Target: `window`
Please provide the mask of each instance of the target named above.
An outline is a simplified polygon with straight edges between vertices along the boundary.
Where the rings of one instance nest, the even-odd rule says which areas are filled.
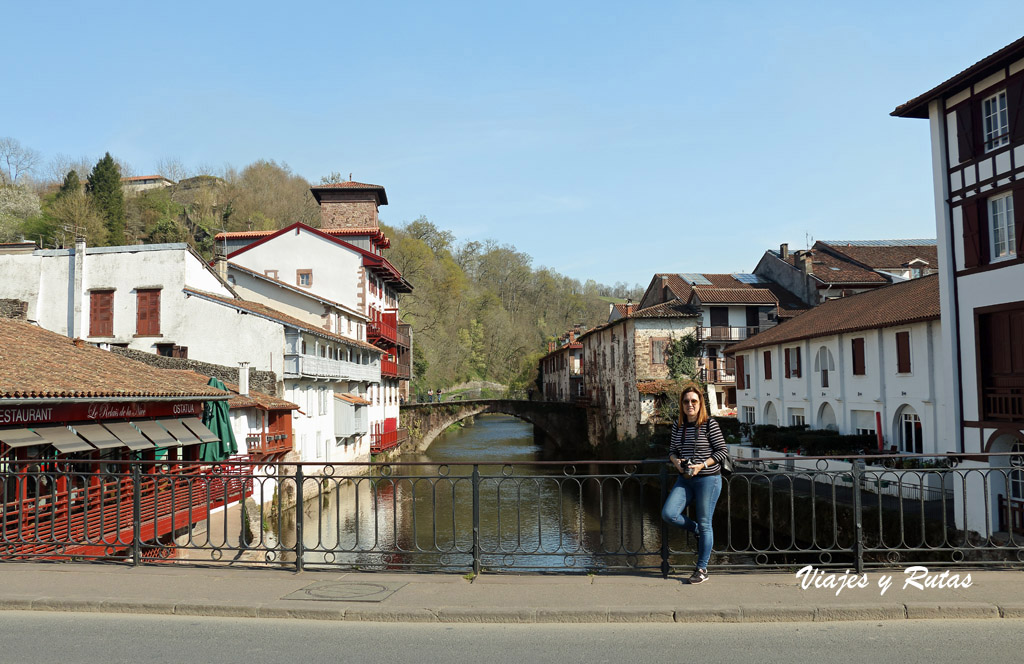
[[[301,269],[296,271],[297,277],[296,285],[303,287],[312,287],[312,270],[308,269]]]
[[[992,260],[1014,257],[1017,253],[1013,201],[1012,193],[1008,193],[988,199],[988,209],[990,240],[990,256]]]
[[[790,408],[789,411],[790,426],[806,426],[806,418],[803,408]]]
[[[829,387],[829,373],[834,370],[834,362],[833,357],[830,351],[826,346],[821,346],[815,358],[815,371],[820,373],[821,388],[825,388]]]
[[[764,380],[772,380],[771,352],[770,350],[766,350],[763,354],[764,368]]]
[[[651,338],[651,364],[665,364],[665,349],[669,341],[669,338]]]
[[[911,408],[905,408],[900,417],[901,428],[900,437],[901,451],[908,453],[914,453],[918,454],[922,453],[923,448],[922,443],[922,425],[919,417]]]
[[[266,276],[273,279],[279,279],[279,274],[278,270],[265,270],[264,272],[265,276]]]
[[[139,289],[137,293],[137,317],[136,336],[160,336],[160,289]]]
[[[742,409],[743,418],[742,422],[750,424],[755,424],[755,415],[756,411],[754,406],[743,406]]]
[[[897,332],[895,336],[896,341],[897,359],[897,373],[902,374],[907,374],[911,373],[911,358],[910,335],[909,331]]]
[[[166,344],[157,344],[156,346],[158,355],[175,358],[188,359],[188,348],[169,343]]]
[[[788,348],[784,349],[784,369],[786,378],[799,378],[801,375],[801,360],[800,347]]]
[[[982,109],[985,152],[987,152],[1009,143],[1007,104],[1007,98],[1006,91],[1004,90],[983,101]]]
[[[91,291],[90,296],[90,336],[99,336],[106,337],[113,336],[113,290],[105,291]]]
[[[856,338],[852,340],[852,352],[853,374],[861,376],[866,375],[864,338]]]

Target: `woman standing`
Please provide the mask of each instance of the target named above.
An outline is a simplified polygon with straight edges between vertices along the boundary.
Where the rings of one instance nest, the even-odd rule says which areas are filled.
[[[699,584],[708,579],[707,568],[713,544],[712,518],[721,490],[722,482],[720,462],[728,456],[728,448],[717,422],[709,418],[702,391],[697,384],[691,382],[685,385],[680,396],[678,421],[672,424],[669,452],[669,459],[680,473],[662,509],[662,519],[695,534],[698,546],[696,569],[689,579],[690,584]],[[695,505],[696,521],[689,518],[682,513],[690,502]]]

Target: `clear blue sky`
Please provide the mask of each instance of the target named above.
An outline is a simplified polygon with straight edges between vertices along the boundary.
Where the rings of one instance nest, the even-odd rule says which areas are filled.
[[[0,136],[12,136],[49,159],[59,153],[96,160],[107,150],[139,174],[150,174],[160,158],[176,157],[187,165],[244,166],[260,158],[281,161],[312,182],[335,170],[387,188],[390,204],[381,211],[385,222],[397,225],[423,215],[461,241],[488,239],[513,244],[541,264],[578,279],[646,284],[654,272],[749,272],[767,248],[805,246],[805,239],[879,239],[935,236],[927,121],[890,118],[890,111],[1024,34],[1024,1],[816,2],[643,1],[631,2],[282,2],[58,3],[43,1],[5,7]]]

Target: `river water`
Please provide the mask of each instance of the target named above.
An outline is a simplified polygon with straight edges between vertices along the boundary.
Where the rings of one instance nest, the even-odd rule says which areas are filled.
[[[532,424],[504,415],[485,415],[438,438],[425,453],[403,455],[398,461],[425,464],[409,466],[393,464],[373,476],[324,480],[319,498],[307,499],[303,520],[304,565],[315,567],[326,564],[369,569],[472,569],[474,558],[474,463],[477,469],[477,555],[483,570],[544,570],[659,569],[661,562],[662,523],[659,515],[661,499],[658,468],[628,469],[591,463],[584,467],[561,464],[537,465],[545,452],[534,443]],[[680,555],[687,558],[694,545],[674,529],[669,533],[673,564],[681,564]],[[284,524],[282,545],[293,545],[294,510]]]

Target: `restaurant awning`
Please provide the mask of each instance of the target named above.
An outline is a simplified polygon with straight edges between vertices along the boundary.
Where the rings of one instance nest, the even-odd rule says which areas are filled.
[[[179,419],[163,419],[158,422],[176,440],[178,445],[185,446],[198,444],[202,441],[194,434]]]
[[[60,452],[64,454],[87,451],[93,451],[95,448],[72,431],[65,426],[36,427],[34,431]]]
[[[164,447],[175,446],[177,442],[157,421],[148,420],[132,421],[132,424],[142,432],[145,436],[148,439],[158,447]]]
[[[195,434],[199,438],[201,442],[205,443],[220,442],[220,437],[215,434],[197,418],[185,418],[180,421]]]
[[[101,424],[89,424],[79,425],[73,425],[74,429],[80,436],[84,438],[97,449],[110,449],[124,446],[124,443],[116,437]]]
[[[114,422],[103,425],[127,447],[132,450],[154,449],[155,445],[144,437],[137,429],[127,422]]]
[[[29,429],[22,428],[20,429],[14,429],[0,430],[0,441],[12,448],[24,447],[36,445],[42,445],[47,444],[47,441]]]

